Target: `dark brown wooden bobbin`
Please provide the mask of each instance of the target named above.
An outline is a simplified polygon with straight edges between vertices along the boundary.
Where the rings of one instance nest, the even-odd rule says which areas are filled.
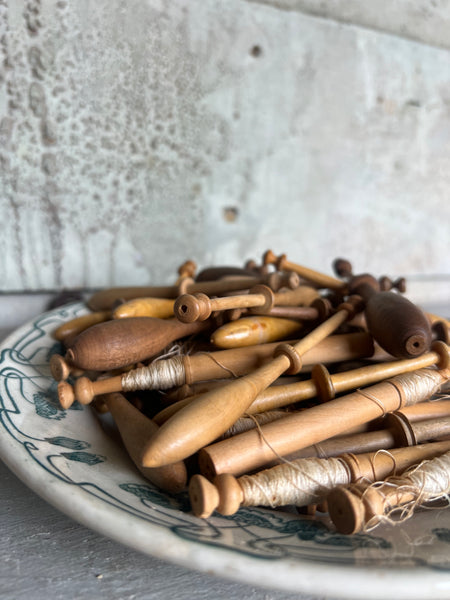
[[[311,372],[311,378],[314,382],[317,388],[317,396],[321,402],[326,402],[335,398],[336,394],[336,391],[333,384],[331,376],[327,368],[322,364],[315,364]]]
[[[404,277],[400,277],[393,281],[392,279],[387,276],[381,276],[378,281],[380,287],[380,291],[389,291],[393,289],[397,289],[401,293],[406,293],[406,281]]]
[[[290,289],[296,289],[300,284],[300,277],[294,272],[284,272],[286,273],[275,271],[277,272],[270,273],[267,277],[267,285],[275,292],[279,291],[281,288],[286,287]]]
[[[354,318],[356,314],[362,311],[364,307],[364,302],[362,298],[358,294],[353,294],[348,297],[346,301],[342,303],[337,307],[337,311],[344,310],[348,311],[348,315],[347,319],[348,321]]]
[[[293,346],[286,343],[282,343],[276,347],[273,356],[275,358],[281,355],[285,356],[289,359],[290,365],[284,373],[288,375],[293,375],[299,373],[302,367],[302,360],[300,356]]]
[[[448,346],[450,343],[450,330],[447,324],[444,320],[438,320],[433,322],[431,326],[432,333],[434,338],[441,341],[445,342]]]

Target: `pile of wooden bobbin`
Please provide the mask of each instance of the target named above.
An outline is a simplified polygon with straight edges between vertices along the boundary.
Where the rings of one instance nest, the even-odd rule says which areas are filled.
[[[114,288],[95,293],[87,302],[90,313],[61,325],[53,334],[65,346],[65,354],[51,357],[51,372],[57,381],[61,407],[68,408],[75,400],[112,415],[128,453],[143,476],[168,493],[179,493],[188,486],[193,513],[205,519],[215,511],[228,516],[243,506],[298,506],[313,515],[314,510],[328,511],[336,528],[344,534],[367,530],[386,519],[395,520],[396,511],[410,515],[417,506],[442,499],[450,492],[450,437],[450,399],[445,398],[445,387],[450,378],[449,320],[425,312],[405,297],[405,281],[353,274],[350,262],[339,258],[333,264],[336,277],[320,273],[266,251],[261,266],[250,260],[242,267],[207,267],[196,274],[196,265],[190,260],[182,265],[173,286]]]

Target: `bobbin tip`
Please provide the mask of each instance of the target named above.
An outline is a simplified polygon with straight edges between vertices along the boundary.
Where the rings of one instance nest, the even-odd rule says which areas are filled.
[[[191,323],[201,319],[202,313],[200,306],[200,300],[196,296],[189,294],[183,294],[175,300],[173,311],[176,318],[183,323]]]
[[[269,248],[263,255],[262,259],[264,265],[275,264],[277,260],[277,258],[273,251]]]
[[[353,534],[362,530],[364,522],[364,506],[361,500],[347,488],[343,487],[337,487],[328,495],[327,500],[328,510],[330,517],[338,532],[344,534]]]
[[[61,355],[57,354],[53,354],[50,359],[49,366],[50,364],[50,370],[53,377],[56,381],[62,381],[66,380],[69,376],[71,371],[69,366],[65,359]]]
[[[63,409],[68,409],[73,403],[75,399],[74,391],[71,385],[65,381],[61,381],[57,386],[58,396],[60,404]]]
[[[413,358],[419,356],[429,349],[431,340],[431,336],[429,336],[424,333],[418,333],[412,335],[406,340],[405,345],[405,352],[407,355],[407,357]]]
[[[219,493],[216,487],[203,476],[195,473],[190,480],[188,489],[192,510],[196,517],[207,518],[214,512],[219,503]]]

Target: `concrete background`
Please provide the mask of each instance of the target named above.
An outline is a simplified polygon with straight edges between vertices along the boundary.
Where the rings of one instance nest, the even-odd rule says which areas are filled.
[[[0,291],[45,290],[174,281],[177,267],[189,257],[200,264],[241,264],[248,258],[259,259],[268,247],[299,263],[331,273],[332,258],[341,255],[351,259],[357,272],[450,280],[450,261],[448,240],[450,160],[450,3],[445,1],[341,2],[216,0],[131,1],[1,0],[0,5],[0,207],[3,229],[0,241]]]

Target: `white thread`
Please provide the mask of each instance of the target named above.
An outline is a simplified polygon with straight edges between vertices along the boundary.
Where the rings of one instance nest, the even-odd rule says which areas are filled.
[[[386,381],[397,387],[397,383],[400,392],[404,400],[401,404],[403,406],[411,405],[428,399],[438,391],[444,382],[443,378],[437,370],[427,369],[419,369],[417,371],[396,376]]]
[[[375,515],[365,523],[364,531],[369,532],[382,522],[393,524],[403,522],[410,518],[418,507],[423,507],[427,503],[444,500],[450,506],[450,451],[431,460],[423,461],[419,464],[404,472],[401,477],[390,477],[383,481],[377,482],[371,485],[364,491],[363,496],[371,489],[377,489],[384,499],[386,508],[385,514]],[[403,497],[409,498],[407,501],[398,503],[398,499]]]
[[[175,357],[161,361],[154,362],[148,366],[133,370],[123,375],[121,380],[123,391],[129,391],[149,389],[168,389],[175,386],[183,385],[185,382],[185,372],[183,356],[173,356]]]
[[[253,415],[245,415],[237,420],[219,439],[227,439],[231,437],[250,430],[262,425],[272,422],[280,418],[287,416],[287,412],[282,410],[273,410]]]
[[[239,482],[243,490],[244,496],[243,506],[268,506],[272,507],[288,505],[305,506],[312,503],[316,503],[325,497],[332,489],[338,485],[348,484],[351,479],[350,473],[346,464],[338,458],[322,459],[314,457],[296,460],[291,463],[282,464],[250,476],[245,475],[239,478]]]

